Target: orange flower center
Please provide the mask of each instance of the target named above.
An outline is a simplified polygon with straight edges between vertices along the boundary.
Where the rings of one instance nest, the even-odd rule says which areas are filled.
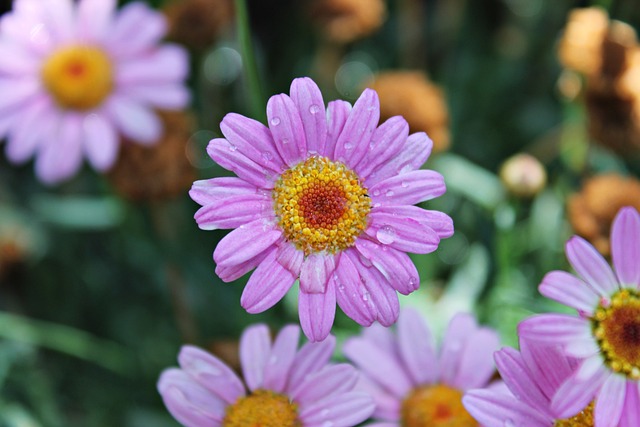
[[[458,390],[442,384],[437,384],[433,385],[423,386],[412,390],[402,403],[401,412],[401,427],[476,427],[479,425],[471,416],[462,405],[462,392]]]
[[[289,397],[266,390],[256,390],[250,395],[239,399],[233,404],[227,407],[226,414],[222,422],[222,427],[303,427],[298,418],[297,409],[297,405],[289,401]]]
[[[559,420],[555,422],[554,427],[593,427],[594,425],[593,410],[594,406],[593,401],[583,410],[579,413],[573,417],[567,419]]]

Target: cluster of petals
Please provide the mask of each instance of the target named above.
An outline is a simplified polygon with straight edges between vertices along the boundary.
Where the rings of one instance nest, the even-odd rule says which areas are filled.
[[[302,427],[320,427],[330,425],[336,427],[351,427],[367,419],[373,411],[373,400],[363,392],[353,390],[357,383],[358,373],[352,366],[345,364],[328,364],[335,345],[335,338],[331,336],[319,343],[306,343],[298,350],[300,327],[291,325],[283,328],[272,343],[267,326],[259,324],[247,328],[242,335],[240,342],[240,357],[244,382],[226,365],[214,356],[193,346],[184,346],[178,357],[180,368],[169,368],[162,373],[158,383],[158,389],[170,413],[185,427],[218,427],[222,425],[229,406],[255,391],[265,390],[286,396],[297,406],[298,420]]]
[[[473,316],[466,314],[458,314],[450,321],[439,352],[433,342],[433,337],[425,321],[418,312],[410,309],[404,309],[398,321],[396,334],[387,328],[375,325],[363,331],[361,336],[348,339],[343,346],[345,356],[358,367],[363,375],[358,386],[373,396],[376,406],[373,417],[377,421],[369,427],[399,427],[403,425],[401,410],[403,402],[412,391],[421,387],[433,385],[443,385],[459,391],[460,395],[470,389],[486,387],[495,372],[493,354],[499,345],[499,338],[496,332],[488,328],[478,326]]]
[[[606,362],[593,331],[593,317],[597,307],[608,307],[613,296],[626,289],[636,293],[640,288],[640,216],[635,209],[627,207],[620,210],[613,223],[611,234],[611,250],[614,270],[592,246],[580,237],[575,236],[566,243],[566,254],[578,277],[562,271],[554,271],[547,274],[540,286],[540,292],[544,295],[577,310],[578,316],[563,314],[543,314],[531,317],[520,323],[518,330],[521,338],[541,344],[560,346],[569,357],[577,358],[580,362],[575,372],[558,389],[551,401],[551,411],[558,418],[567,418],[573,416],[595,400],[595,426],[600,427],[622,426],[627,427],[640,425],[640,401],[638,395],[639,381],[611,369]],[[636,319],[630,326],[632,334],[638,323]],[[637,345],[637,338],[629,337]]]
[[[446,191],[442,175],[433,171],[420,169],[430,154],[433,143],[424,133],[409,134],[409,126],[402,117],[393,117],[379,126],[380,110],[379,100],[375,91],[367,88],[353,106],[340,100],[330,102],[326,108],[320,90],[309,78],[298,78],[291,83],[290,96],[282,94],[271,97],[267,106],[268,126],[237,114],[227,114],[220,125],[225,138],[211,140],[207,152],[215,162],[238,175],[194,182],[190,196],[202,206],[194,218],[203,230],[236,228],[221,240],[215,250],[216,273],[225,281],[235,280],[255,268],[242,294],[241,304],[249,313],[259,313],[273,306],[287,293],[296,280],[300,279],[299,312],[301,327],[311,341],[323,340],[328,334],[334,321],[336,303],[350,317],[363,326],[369,326],[376,320],[387,326],[396,322],[399,311],[397,292],[409,294],[420,286],[418,272],[406,252],[429,253],[437,248],[441,239],[453,235],[452,219],[440,212],[426,210],[413,205],[441,195]],[[356,174],[370,196],[371,208],[366,219],[366,227],[350,246],[335,253],[323,251],[306,254],[284,236],[274,209],[272,191],[283,172],[311,157],[318,156],[343,164]]]
[[[166,24],[162,15],[142,2],[131,2],[116,12],[117,0],[14,0],[12,10],[0,18],[0,139],[7,137],[6,155],[13,163],[22,163],[35,156],[36,175],[45,183],[55,183],[71,177],[79,170],[85,157],[96,170],[103,171],[111,167],[117,157],[121,135],[141,144],[151,144],[161,136],[162,125],[153,108],[181,109],[188,103],[189,93],[183,82],[188,73],[188,57],[185,50],[175,45],[160,45],[159,41],[166,34]],[[43,80],[43,65],[53,55],[71,46],[98,50],[111,63],[111,87],[99,104],[85,109],[63,107],[47,89]]]

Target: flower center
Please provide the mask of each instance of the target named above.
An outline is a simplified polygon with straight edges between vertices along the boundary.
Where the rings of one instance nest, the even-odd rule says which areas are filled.
[[[277,182],[273,191],[274,209],[286,238],[306,254],[325,251],[329,253],[335,253],[353,245],[356,239],[365,229],[367,216],[371,208],[370,199],[365,188],[360,182],[356,174],[340,162],[333,162],[325,157],[312,156],[305,161],[284,172]]]
[[[45,87],[56,101],[58,105],[64,108],[79,110],[87,110],[98,106],[109,94],[112,90],[113,84],[113,73],[111,61],[103,51],[95,47],[78,45],[66,47],[58,50],[48,57],[45,61],[41,71],[41,76]]]
[[[594,427],[593,410],[594,406],[593,401],[584,409],[576,415],[570,418],[556,421],[554,427]]]
[[[297,405],[289,401],[288,397],[266,390],[256,390],[251,395],[238,399],[234,404],[227,407],[226,414],[222,422],[222,427],[245,427],[249,426],[270,427],[303,427],[298,418],[297,409]]]
[[[478,424],[465,409],[462,404],[462,392],[453,388],[440,384],[418,387],[410,392],[403,402],[401,409],[401,427],[477,427]]]
[[[592,320],[593,326],[593,333],[601,350],[606,365],[615,372],[621,373],[634,380],[640,379],[640,293],[632,289],[622,289],[612,296],[611,303],[606,306],[600,305],[596,311]]]

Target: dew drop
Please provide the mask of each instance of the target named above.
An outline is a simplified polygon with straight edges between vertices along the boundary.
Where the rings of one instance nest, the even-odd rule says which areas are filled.
[[[281,142],[281,144],[285,145],[289,143],[289,139],[288,138],[284,138]]]
[[[410,276],[409,283],[410,287],[415,287],[418,282],[418,280],[417,278],[412,276],[411,278]]]
[[[371,111],[369,112],[376,110],[376,107],[374,106],[369,106],[367,109],[367,111]]]
[[[405,188],[409,187],[409,184],[407,182],[403,181],[402,180],[401,185],[404,189]]]
[[[395,194],[392,190],[388,190],[385,194],[387,197],[391,197]]]
[[[270,120],[270,124],[273,126],[277,126],[281,123],[281,119],[278,117],[274,117]]]
[[[381,203],[377,202],[379,203],[375,203],[371,206],[374,208],[377,208],[381,206]]]
[[[271,152],[265,151],[266,152],[262,152],[262,156],[265,160],[269,161],[273,159],[273,154]]]
[[[394,242],[396,233],[394,229],[390,226],[386,225],[382,227],[376,232],[376,236],[380,243],[385,244],[390,244]]]
[[[349,142],[348,142],[344,144],[344,148],[345,150],[349,150],[353,149],[353,144]]]
[[[369,299],[370,295],[368,291],[365,291],[362,296],[362,300],[365,302],[369,301]]]
[[[339,285],[338,283],[338,290],[342,292],[344,292],[345,288],[345,285],[340,283]]]
[[[312,114],[318,114],[316,113],[320,112],[320,107],[318,105],[314,104],[311,104],[309,108],[309,112]]]
[[[381,190],[377,189],[373,191],[372,194],[374,196],[378,196],[380,195],[380,191]]]
[[[235,144],[229,143],[229,151],[234,152],[237,150],[237,146],[233,145]]]

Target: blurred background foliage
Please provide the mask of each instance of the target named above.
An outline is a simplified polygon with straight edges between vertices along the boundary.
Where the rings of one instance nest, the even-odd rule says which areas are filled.
[[[405,115],[418,108],[421,117],[444,116],[433,130],[444,140],[426,166],[445,175],[448,194],[423,206],[444,211],[454,218],[456,233],[433,254],[413,257],[421,273],[422,289],[401,301],[420,308],[438,331],[456,311],[474,311],[483,322],[499,329],[504,345],[516,345],[515,324],[528,314],[561,308],[537,295],[537,287],[546,271],[568,268],[563,251],[564,241],[582,225],[593,225],[584,209],[640,202],[638,184],[622,178],[586,188],[585,180],[605,172],[638,178],[640,169],[637,151],[613,151],[592,134],[585,85],[592,77],[564,72],[556,51],[571,9],[597,5],[607,9],[610,17],[639,28],[640,11],[635,0],[584,1],[520,0],[390,0],[382,3],[382,14],[358,21],[353,34],[346,23],[331,34],[330,21],[365,4],[366,13],[375,13],[374,1],[266,0],[247,1],[249,27],[261,89],[245,78],[247,69],[233,2],[220,0],[203,0],[187,20],[191,33],[172,32],[170,37],[190,48],[193,68],[189,83],[193,91],[192,116],[176,128],[177,156],[139,152],[102,177],[87,167],[74,179],[55,187],[45,187],[34,178],[32,163],[14,167],[0,154],[0,427],[175,426],[154,388],[160,370],[174,364],[179,345],[188,341],[207,348],[232,364],[237,362],[236,339],[247,324],[264,321],[275,329],[297,320],[295,294],[262,315],[247,315],[238,302],[246,277],[226,285],[215,276],[211,253],[226,231],[203,232],[192,218],[198,206],[186,195],[192,180],[228,174],[208,159],[204,150],[209,139],[220,136],[218,124],[228,111],[263,118],[267,96],[287,91],[292,78],[308,74],[318,82],[327,101],[338,98],[354,101],[364,86],[382,71],[410,69],[429,77],[443,101],[412,100]],[[185,0],[148,0],[175,21]],[[333,331],[340,339],[358,330],[354,322],[339,314]],[[504,162],[517,153],[530,153],[531,157],[499,175]],[[167,160],[185,165],[166,177]],[[574,222],[570,222],[568,200],[574,200]],[[4,2],[0,13],[10,10],[11,2]],[[571,196],[585,187],[582,199]]]

